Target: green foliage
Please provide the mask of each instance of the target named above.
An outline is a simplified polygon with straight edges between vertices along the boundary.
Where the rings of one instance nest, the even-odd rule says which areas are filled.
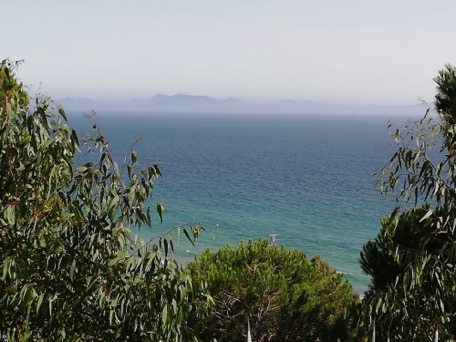
[[[27,106],[30,100],[27,92],[23,90],[23,85],[17,81],[17,80],[14,76],[13,69],[17,67],[21,62],[12,62],[8,60],[3,60],[1,64],[3,66],[0,72],[0,87],[3,91],[0,91],[0,109],[1,107],[6,114],[7,109],[7,105],[12,99],[13,104],[18,103],[22,106]]]
[[[361,254],[361,265],[364,271],[373,278],[370,289],[365,295],[365,309],[367,313],[367,325],[370,319],[376,321],[377,338],[390,338],[419,341],[427,341],[434,333],[437,328],[442,338],[450,338],[456,331],[456,326],[454,320],[456,301],[453,291],[448,291],[447,286],[452,286],[454,280],[446,278],[451,276],[452,270],[441,270],[441,260],[448,257],[446,248],[450,240],[454,240],[454,236],[435,233],[435,220],[425,218],[429,211],[429,207],[414,208],[399,215],[383,219],[380,233],[374,241],[370,241],[365,245]],[[436,216],[444,213],[434,212]]]
[[[350,340],[349,325],[344,316],[345,310],[355,304],[357,300],[350,285],[326,263],[317,256],[311,261],[300,251],[269,246],[267,241],[261,240],[256,243],[241,244],[236,249],[228,245],[215,253],[208,249],[186,267],[193,278],[206,282],[208,291],[216,303],[209,318],[205,320],[195,319],[192,323],[200,333],[202,340],[208,341],[215,338],[219,341],[242,341],[246,339],[247,321],[250,321],[252,337],[253,341],[334,341],[338,338],[344,341]]]
[[[115,161],[104,138],[97,134],[80,144],[76,132],[67,126],[63,108],[56,108],[49,99],[38,98],[33,107],[29,105],[28,96],[15,78],[9,62],[2,62],[0,72],[0,221],[0,337],[13,341],[103,341],[150,340],[179,341],[192,339],[195,331],[186,323],[190,314],[197,317],[203,313],[207,299],[201,289],[167,254],[173,243],[165,237],[160,237],[164,252],[155,243],[148,243],[131,234],[131,227],[152,226],[151,209],[144,204],[152,195],[154,180],[161,175],[158,165],[151,165],[142,170],[136,167],[136,152],[131,153],[129,162],[120,168]],[[74,161],[81,148],[87,153],[92,152],[94,161],[77,166]],[[185,235],[197,235],[200,227],[192,227]],[[164,207],[158,203],[157,210],[160,218]]]
[[[427,114],[419,121],[409,123],[403,132],[397,130],[393,134],[400,147],[379,175],[382,192],[396,195],[403,207],[396,208],[389,218],[383,220],[381,229],[377,238],[365,245],[361,254],[361,264],[364,271],[372,277],[372,283],[363,305],[363,318],[366,325],[374,330],[374,323],[379,337],[401,340],[429,341],[437,330],[443,339],[454,339],[456,335],[456,279],[455,275],[456,255],[455,233],[456,225],[456,148],[456,128],[453,116],[456,112],[456,86],[455,69],[448,64],[435,80],[437,84],[436,107],[439,116],[434,117]],[[406,207],[412,203],[412,208]]]
[[[446,64],[444,69],[440,70],[437,77],[433,80],[437,83],[437,93],[435,97],[435,106],[438,112],[443,115],[443,117],[449,126],[456,124],[456,69],[451,64]]]

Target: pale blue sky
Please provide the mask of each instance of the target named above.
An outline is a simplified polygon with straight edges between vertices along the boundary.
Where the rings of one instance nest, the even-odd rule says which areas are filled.
[[[158,93],[167,94],[183,93],[221,98],[236,97],[251,101],[265,101],[283,99],[326,101],[348,104],[415,104],[419,98],[432,102],[435,87],[432,79],[446,62],[456,63],[456,0],[301,0],[297,1],[247,0],[213,1],[205,0],[131,0],[127,1],[85,0],[74,1],[56,0],[0,0],[2,33],[0,58],[26,59],[18,72],[24,83],[38,85],[41,81],[47,93],[54,98],[71,97],[118,98],[148,97]]]

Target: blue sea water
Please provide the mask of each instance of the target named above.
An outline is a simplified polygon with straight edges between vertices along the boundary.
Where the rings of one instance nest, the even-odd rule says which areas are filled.
[[[142,138],[142,143],[136,146],[140,161],[144,164],[159,161],[163,176],[156,181],[151,205],[162,201],[166,207],[164,222],[160,224],[157,214],[152,229],[141,229],[142,238],[149,239],[180,224],[201,223],[206,229],[195,248],[181,238],[177,246],[177,255],[184,263],[207,247],[217,248],[228,243],[235,246],[243,240],[267,238],[269,234],[278,234],[278,244],[290,248],[303,250],[310,258],[319,255],[347,277],[358,292],[367,289],[369,278],[362,273],[358,260],[363,244],[377,235],[381,217],[389,214],[395,206],[393,201],[382,198],[376,186],[374,175],[392,156],[394,147],[387,131],[389,116],[347,116],[204,114],[101,113],[96,117],[118,160],[123,160],[138,137]],[[69,122],[81,132],[89,126],[79,115],[72,113]],[[392,122],[403,123],[405,118],[395,118]]]

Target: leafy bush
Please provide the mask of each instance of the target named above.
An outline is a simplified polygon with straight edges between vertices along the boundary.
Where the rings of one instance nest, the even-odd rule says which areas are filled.
[[[129,228],[152,224],[151,210],[144,203],[151,197],[155,178],[160,176],[158,165],[151,165],[142,170],[136,169],[136,152],[132,151],[128,163],[120,168],[113,158],[105,138],[96,134],[81,144],[86,151],[93,151],[95,161],[77,166],[74,161],[81,147],[76,132],[67,126],[63,108],[56,108],[48,98],[37,98],[34,105],[29,104],[29,97],[15,77],[10,62],[4,61],[0,66],[0,324],[0,339],[19,341],[33,340],[64,341],[191,340],[195,334],[187,322],[189,314],[196,316],[204,313],[206,298],[197,284],[184,274],[176,263],[165,256],[170,242],[163,237],[164,254],[157,245],[132,236]],[[158,216],[162,216],[163,206],[157,204]]]

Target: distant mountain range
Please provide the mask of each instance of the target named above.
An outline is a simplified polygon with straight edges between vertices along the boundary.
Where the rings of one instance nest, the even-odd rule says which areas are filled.
[[[87,112],[88,111],[127,111],[131,112],[138,111],[146,112],[203,113],[272,113],[283,114],[287,113],[294,114],[385,114],[394,116],[397,115],[422,115],[426,109],[426,105],[421,104],[401,106],[379,106],[375,105],[360,107],[322,102],[308,101],[283,100],[266,103],[250,103],[236,98],[218,99],[206,96],[196,96],[184,94],[171,95],[171,96],[158,94],[149,98],[125,100],[104,100],[84,98],[64,98],[57,101],[60,104],[67,110]]]

